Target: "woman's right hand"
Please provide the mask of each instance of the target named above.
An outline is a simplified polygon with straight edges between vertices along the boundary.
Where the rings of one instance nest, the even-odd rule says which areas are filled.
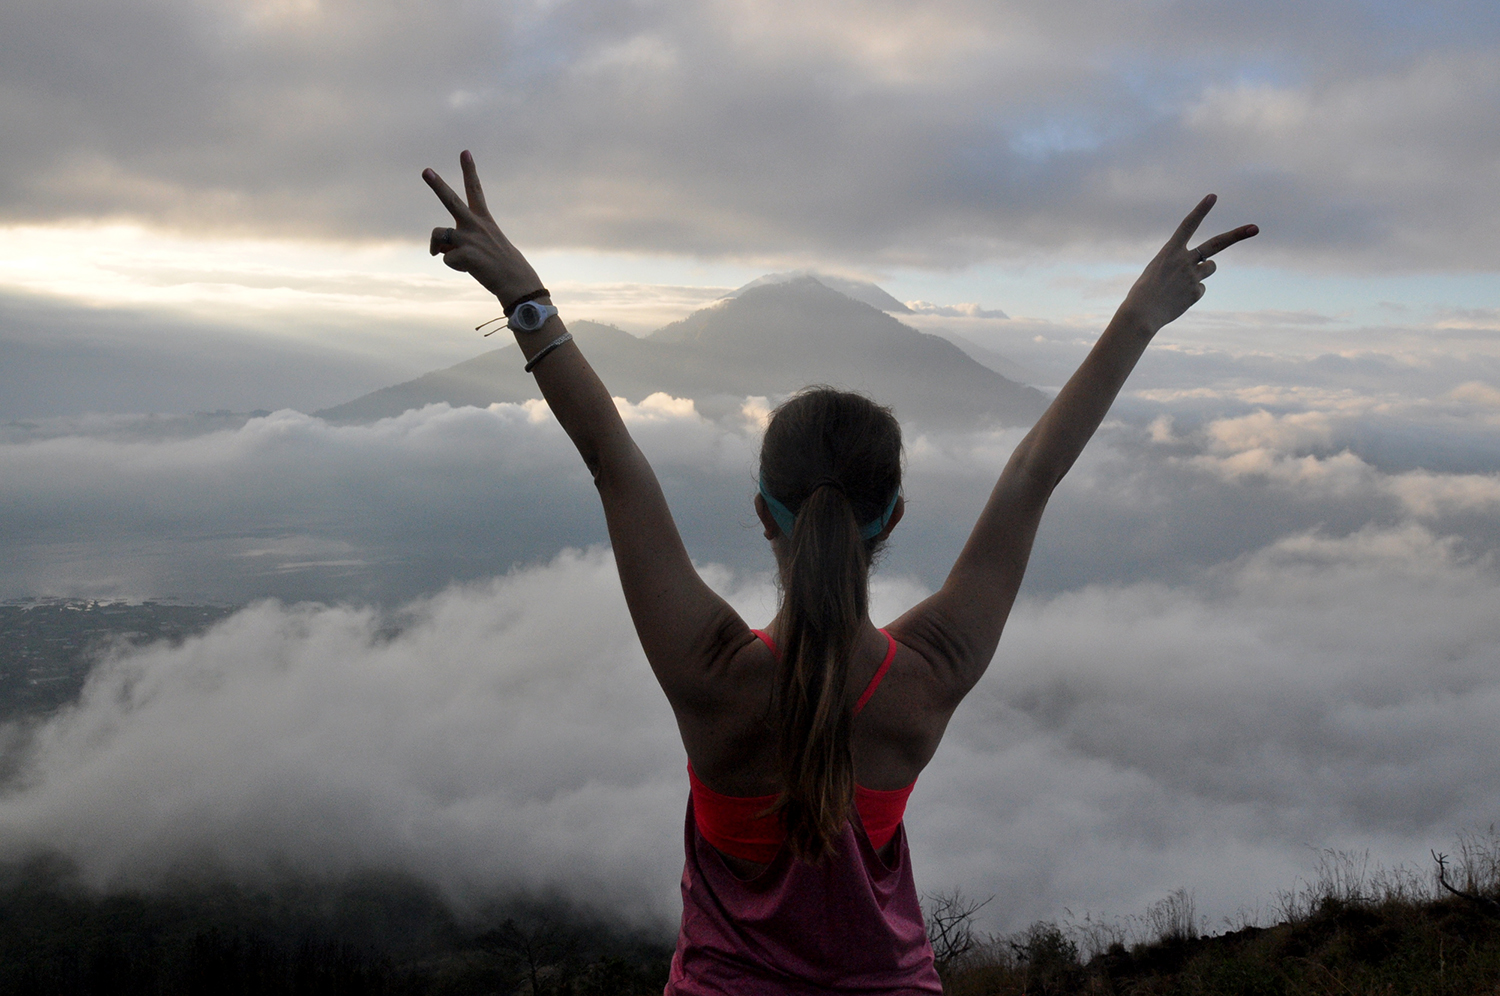
[[[488,211],[472,154],[465,149],[460,158],[467,198],[467,204],[430,167],[421,174],[454,218],[455,226],[434,228],[430,244],[430,254],[442,254],[444,263],[454,269],[468,273],[489,290],[507,307],[518,298],[542,288],[541,281],[527,260],[505,236]]]
[[[1193,209],[1135,282],[1116,315],[1134,326],[1143,327],[1149,336],[1186,312],[1205,292],[1203,281],[1215,272],[1216,264],[1209,258],[1231,245],[1258,234],[1258,226],[1250,224],[1210,238],[1193,249],[1188,248],[1189,241],[1216,201],[1216,195],[1209,194]]]

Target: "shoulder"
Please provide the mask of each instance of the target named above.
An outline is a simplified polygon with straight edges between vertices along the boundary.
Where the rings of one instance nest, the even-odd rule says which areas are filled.
[[[886,627],[895,644],[895,652],[888,670],[859,716],[866,748],[866,770],[872,787],[884,788],[908,785],[926,765],[936,751],[957,701],[949,685],[918,647],[910,646],[895,627]]]

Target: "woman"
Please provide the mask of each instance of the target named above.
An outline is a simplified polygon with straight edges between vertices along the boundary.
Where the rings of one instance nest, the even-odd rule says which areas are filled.
[[[1189,248],[1189,241],[1215,201],[1211,194],[1196,207],[1143,272],[1089,355],[1012,455],[942,589],[881,631],[867,616],[870,559],[902,519],[900,430],[890,412],[859,396],[820,388],[781,405],[767,426],[754,505],[779,565],[783,602],[766,632],[752,630],[695,572],[649,464],[631,439],[605,387],[565,331],[535,271],[503,235],[487,210],[472,156],[460,156],[467,196],[463,200],[430,169],[422,174],[455,219],[455,227],[434,229],[430,251],[497,294],[549,407],[580,451],[600,493],[625,597],[648,660],[674,711],[689,761],[683,918],[668,994],[941,993],[910,870],[902,814],[916,778],[934,754],[955,707],[985,673],[1016,595],[1045,503],[1099,424],[1153,334],[1201,298],[1217,252],[1258,232],[1246,225]]]

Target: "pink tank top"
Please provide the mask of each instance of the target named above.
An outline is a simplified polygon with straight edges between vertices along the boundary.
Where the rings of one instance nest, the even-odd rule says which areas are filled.
[[[797,861],[783,845],[780,832],[766,834],[767,840],[712,840],[716,822],[695,811],[698,804],[719,804],[721,824],[733,813],[722,804],[765,806],[776,799],[720,797],[695,779],[686,814],[682,923],[665,993],[669,996],[792,996],[835,993],[853,996],[907,996],[942,993],[914,884],[901,812],[912,787],[880,795],[900,796],[897,806],[876,806],[882,826],[869,834],[864,817],[869,806],[856,805],[829,858],[819,866]],[[728,868],[716,847],[735,854],[743,849],[736,844],[760,846],[770,864],[751,880],[740,879]],[[855,709],[863,706],[892,662],[895,644],[892,639],[889,653]],[[895,840],[892,864],[883,863],[870,838],[876,836],[881,846]],[[754,837],[753,818],[739,832]],[[775,652],[770,638],[756,632]]]
[[[755,879],[740,880],[698,830],[690,796],[685,825],[686,860],[682,881],[683,917],[665,996],[811,996],[834,993],[850,996],[911,996],[942,993],[912,876],[904,826],[896,828],[894,861],[885,865],[854,820],[845,825],[833,855],[819,866],[795,860],[784,848]]]

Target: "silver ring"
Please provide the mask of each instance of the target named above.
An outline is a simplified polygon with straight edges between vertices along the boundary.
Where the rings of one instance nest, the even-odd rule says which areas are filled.
[[[1197,262],[1201,264],[1207,261],[1207,258],[1200,247],[1196,250],[1197,256]]]

